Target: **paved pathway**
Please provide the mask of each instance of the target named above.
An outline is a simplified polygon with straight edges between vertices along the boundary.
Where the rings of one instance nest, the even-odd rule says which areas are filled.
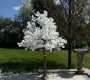
[[[74,71],[70,70],[69,71],[65,70],[61,70],[63,71],[53,71],[55,72],[51,71],[52,72],[48,73],[48,80],[90,80],[90,78],[88,76],[84,75],[76,75]],[[0,80],[41,80],[41,75],[42,77],[41,73],[29,73],[17,74],[13,74],[9,73],[7,74],[3,73],[5,74],[0,74]],[[87,71],[89,71],[88,69]]]

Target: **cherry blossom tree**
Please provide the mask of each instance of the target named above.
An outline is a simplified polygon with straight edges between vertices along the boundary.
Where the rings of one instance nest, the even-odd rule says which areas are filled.
[[[60,50],[60,48],[64,48],[65,46],[63,45],[67,43],[67,41],[61,37],[59,37],[59,33],[57,32],[56,31],[57,27],[53,19],[48,17],[48,15],[47,11],[44,11],[44,13],[37,12],[33,17],[32,15],[32,20],[29,22],[26,23],[28,24],[26,28],[26,29],[23,30],[25,36],[24,36],[22,41],[19,43],[18,42],[19,47],[25,47],[26,51],[28,49],[34,51],[38,49],[39,49],[43,52],[44,56],[44,64],[43,75],[42,79],[45,80],[46,80],[46,57],[47,51],[52,51],[54,49]]]

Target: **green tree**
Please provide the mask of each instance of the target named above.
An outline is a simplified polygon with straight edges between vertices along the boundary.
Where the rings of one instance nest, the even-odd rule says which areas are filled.
[[[66,24],[67,24],[66,28],[67,27],[66,33],[67,33],[66,37],[67,35],[68,47],[68,68],[71,68],[71,55],[72,45],[74,41],[77,42],[75,41],[80,42],[77,44],[81,44],[83,47],[83,41],[84,41],[86,40],[82,39],[82,35],[83,35],[87,34],[83,32],[86,30],[85,20],[88,18],[86,18],[88,13],[88,9],[90,8],[87,8],[89,4],[87,1],[88,0],[60,0],[60,2],[64,11],[65,17],[67,20]]]
[[[0,16],[0,47],[12,47],[12,46],[15,46],[15,44],[12,43],[17,39],[17,37],[16,38],[14,38],[14,40],[12,40],[13,39],[12,36],[9,35],[12,35],[14,31],[15,31],[16,34],[15,27],[14,27],[14,20],[12,20],[11,18],[7,18],[8,17]],[[11,42],[13,42],[11,43]],[[12,32],[12,33],[11,33]],[[14,36],[14,35],[13,35]],[[12,39],[11,39],[12,38]]]
[[[19,13],[15,18],[16,24],[20,30],[22,31],[26,26],[28,21],[30,21],[31,17],[34,12],[31,2],[31,0],[23,0],[23,5],[22,3],[21,7],[19,11]],[[17,25],[17,24],[18,24],[19,25]]]
[[[13,25],[14,21],[10,18],[4,17],[5,16],[0,16],[0,28],[4,26],[8,26]]]

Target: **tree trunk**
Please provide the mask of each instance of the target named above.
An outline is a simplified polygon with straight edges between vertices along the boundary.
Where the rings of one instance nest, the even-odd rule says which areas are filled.
[[[42,80],[46,80],[46,54],[45,50],[43,51],[44,57],[44,64],[43,71],[43,75]]]
[[[73,42],[69,41],[68,42],[68,69],[72,68],[71,67],[71,54],[72,48],[71,43]]]
[[[72,68],[71,67],[71,57],[72,45],[72,25],[71,20],[72,22],[71,17],[71,0],[69,0],[69,11],[68,24],[69,28],[68,29],[69,33],[68,40],[68,69]]]

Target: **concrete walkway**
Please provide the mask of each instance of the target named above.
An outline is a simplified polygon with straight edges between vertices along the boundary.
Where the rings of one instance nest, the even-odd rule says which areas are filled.
[[[51,70],[47,72],[49,73],[46,75],[48,75],[48,79],[46,80],[90,80],[90,78],[88,76],[84,75],[76,75],[74,71],[76,70]],[[0,74],[0,80],[41,80],[41,78],[42,74],[40,73],[26,73],[18,74],[6,73],[2,73],[4,74]],[[85,73],[88,72],[89,74],[89,70],[87,69],[86,68]]]

